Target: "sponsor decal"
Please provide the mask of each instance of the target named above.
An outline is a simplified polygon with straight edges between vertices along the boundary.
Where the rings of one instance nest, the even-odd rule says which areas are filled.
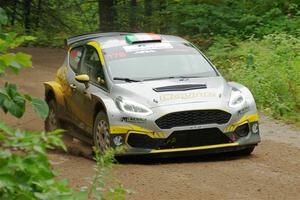
[[[217,94],[215,92],[209,91],[204,91],[202,92],[193,92],[176,94],[165,94],[160,96],[160,101],[162,102],[174,100],[181,100],[197,98],[204,97],[209,98],[213,97],[217,97]]]
[[[251,107],[247,106],[238,111],[238,115],[242,115],[249,111],[251,109],[249,108]]]
[[[170,138],[172,139],[168,139],[166,142],[166,144],[175,144],[176,142],[176,138]]]
[[[164,49],[171,49],[174,47],[169,43],[154,43],[152,44],[139,44],[135,45],[123,46],[123,48],[126,52],[130,52],[145,51],[155,50]]]
[[[192,125],[194,126],[190,126],[189,129],[202,129],[204,127],[201,125]]]
[[[108,54],[107,52],[106,54],[106,58],[110,60],[117,59],[119,59],[127,57],[127,54],[124,52],[120,52],[122,51],[118,52],[112,52]]]
[[[130,122],[141,123],[145,123],[147,120],[145,118],[141,118],[129,117],[123,117],[122,116],[121,121],[126,122]]]
[[[103,49],[111,48],[120,46],[125,45],[126,45],[126,42],[124,40],[112,39],[113,40],[109,40],[103,43],[101,46]]]
[[[133,53],[136,54],[140,54],[153,53],[157,51],[152,50],[148,50],[146,51],[140,51]]]

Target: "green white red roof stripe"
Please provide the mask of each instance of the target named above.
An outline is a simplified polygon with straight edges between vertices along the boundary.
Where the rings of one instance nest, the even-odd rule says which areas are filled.
[[[152,33],[138,33],[136,34],[130,34],[126,35],[126,38],[125,36],[127,42],[130,43],[142,42],[153,41],[161,41],[161,39],[160,35]]]

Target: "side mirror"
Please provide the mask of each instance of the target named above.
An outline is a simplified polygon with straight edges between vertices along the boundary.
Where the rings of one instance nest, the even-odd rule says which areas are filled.
[[[75,80],[81,83],[84,83],[89,82],[89,76],[85,74],[81,74],[83,75],[79,75],[75,76]]]
[[[88,84],[89,80],[90,80],[88,75],[84,74],[80,75],[75,76],[75,80],[81,83],[85,84],[86,88],[88,88]]]

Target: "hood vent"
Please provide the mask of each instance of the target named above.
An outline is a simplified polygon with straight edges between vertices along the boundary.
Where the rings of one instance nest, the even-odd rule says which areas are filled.
[[[183,85],[178,85],[168,86],[162,87],[154,88],[152,89],[157,92],[161,92],[178,91],[183,91],[199,89],[205,89],[207,88],[206,84],[187,84]]]

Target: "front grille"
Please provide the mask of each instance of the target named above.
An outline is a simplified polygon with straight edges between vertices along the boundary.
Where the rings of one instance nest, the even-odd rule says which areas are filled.
[[[165,144],[160,146],[160,149],[178,148],[191,147],[202,146],[219,144],[230,143],[231,141],[230,139],[217,128],[210,128],[208,129],[188,130],[180,131],[176,131],[171,134],[166,140]]]
[[[209,129],[188,130],[180,131],[176,131],[171,134],[168,138],[162,139],[155,139],[148,136],[149,135],[131,133],[129,136],[127,141],[130,146],[138,148],[155,149],[163,149],[180,148],[191,147],[211,145],[220,144],[231,143],[231,139],[224,134],[217,128],[207,128]]]
[[[188,126],[195,125],[212,124],[214,123],[218,124],[222,124],[226,123],[230,120],[231,114],[221,110],[194,110],[192,111],[185,111],[170,113],[156,120],[155,122],[159,128],[163,129],[167,129],[175,127]]]

